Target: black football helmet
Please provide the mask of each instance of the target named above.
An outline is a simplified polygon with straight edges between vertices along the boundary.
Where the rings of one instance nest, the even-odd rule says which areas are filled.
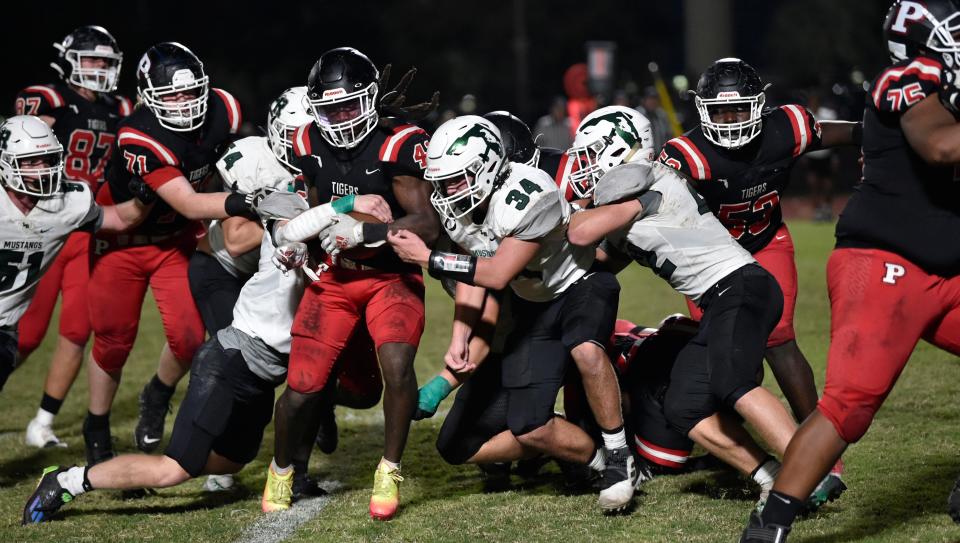
[[[949,68],[960,71],[960,43],[954,37],[960,29],[960,0],[927,0],[923,2],[903,0],[897,0],[891,5],[884,22],[884,32],[892,62],[896,62],[919,56],[925,56],[942,61]]]
[[[307,88],[308,102],[322,136],[331,145],[346,149],[355,147],[376,127],[379,117],[376,107],[378,91],[379,72],[367,56],[353,48],[343,47],[326,51],[313,66],[308,77]]]
[[[151,47],[140,59],[137,72],[137,88],[140,99],[154,114],[162,126],[173,131],[184,132],[196,129],[203,125],[207,109],[209,86],[209,77],[205,74],[202,62],[187,47],[175,42],[163,42]],[[182,100],[184,94],[187,98]]]
[[[82,26],[69,33],[61,42],[52,44],[57,51],[57,58],[49,65],[68,83],[97,92],[111,92],[116,89],[122,62],[122,54],[113,36],[101,26]]]
[[[701,121],[701,129],[708,140],[723,147],[731,149],[741,148],[752,140],[760,133],[762,126],[762,111],[765,101],[765,87],[756,69],[742,60],[735,58],[724,58],[716,61],[704,71],[698,82],[695,94],[695,101]],[[715,122],[712,115],[718,108],[732,108],[749,114],[748,120],[733,122]]]
[[[528,126],[521,120],[507,111],[493,111],[482,116],[500,129],[507,159],[512,162],[522,163],[530,166],[537,167],[540,155],[540,151]]]

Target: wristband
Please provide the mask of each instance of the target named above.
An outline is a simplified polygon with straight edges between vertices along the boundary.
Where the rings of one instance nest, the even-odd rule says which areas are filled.
[[[439,375],[437,375],[419,390],[418,401],[418,407],[423,410],[430,413],[436,412],[438,406],[451,392],[452,388],[446,379]]]
[[[248,214],[250,211],[250,207],[247,202],[244,194],[236,192],[228,194],[224,202],[225,213],[229,216],[235,216]]]
[[[332,209],[338,213],[349,213],[354,210],[355,195],[351,194],[337,199],[331,202]]]
[[[469,285],[474,285],[474,277],[478,259],[474,256],[462,255],[454,253],[443,252],[434,250],[432,251],[428,260],[428,271],[443,277],[448,277]]]
[[[385,241],[387,236],[388,225],[384,224],[368,223],[364,222],[362,228],[363,242],[367,244]]]

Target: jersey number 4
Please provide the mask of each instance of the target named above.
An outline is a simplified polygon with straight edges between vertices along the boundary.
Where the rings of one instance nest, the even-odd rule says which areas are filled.
[[[769,227],[772,214],[779,202],[779,196],[777,191],[772,191],[757,198],[751,207],[750,202],[743,202],[735,204],[722,204],[719,209],[717,215],[722,224],[727,228],[734,239],[739,239],[747,232],[752,235],[758,235]],[[763,213],[758,220],[748,220],[752,214]]]
[[[535,183],[526,179],[522,179],[519,183],[521,188],[523,189],[523,192],[515,189],[510,191],[505,198],[505,203],[513,205],[519,212],[526,208],[529,203],[531,195],[537,192],[541,192],[544,190]]]
[[[0,250],[0,293],[12,289],[21,271],[21,267],[23,262],[24,252],[11,250]],[[26,277],[24,284],[30,284],[39,274],[43,259],[43,251],[38,251],[29,254],[26,260],[28,266]]]

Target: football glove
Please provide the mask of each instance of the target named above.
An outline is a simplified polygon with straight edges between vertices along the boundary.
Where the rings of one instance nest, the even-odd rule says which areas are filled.
[[[319,280],[318,272],[324,271],[323,265],[315,272],[309,265],[309,253],[306,244],[301,242],[291,242],[277,246],[275,250],[271,261],[275,267],[285,275],[290,271],[300,268],[311,281],[315,281]]]
[[[338,215],[339,220],[328,229],[321,243],[323,250],[330,254],[334,254],[340,251],[350,249],[362,244],[364,240],[363,231],[363,222],[357,220],[347,215]]]
[[[941,85],[938,91],[938,96],[942,105],[954,116],[960,117],[960,90],[957,71],[945,67],[941,72]]]
[[[158,196],[154,190],[139,176],[132,176],[128,183],[128,188],[136,199],[146,206],[152,204],[157,201]]]

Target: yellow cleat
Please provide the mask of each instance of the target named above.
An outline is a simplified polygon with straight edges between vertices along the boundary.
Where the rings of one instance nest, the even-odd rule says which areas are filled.
[[[285,475],[279,475],[270,466],[268,469],[268,475],[261,503],[263,512],[272,512],[286,510],[291,507],[293,478],[294,472],[293,469]]]
[[[369,509],[371,518],[378,520],[390,520],[395,514],[399,506],[400,493],[399,484],[403,479],[400,473],[400,469],[391,469],[384,464],[380,464],[375,471],[374,484]]]

